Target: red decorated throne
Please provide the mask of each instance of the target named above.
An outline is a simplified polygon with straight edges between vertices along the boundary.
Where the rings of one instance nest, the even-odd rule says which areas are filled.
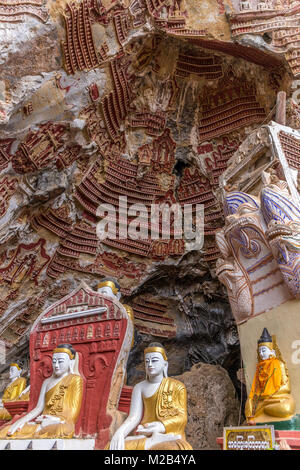
[[[71,343],[78,354],[78,370],[84,381],[84,390],[81,411],[76,425],[74,438],[95,438],[95,449],[103,449],[114,430],[114,424],[117,419],[119,399],[124,381],[127,361],[133,335],[133,326],[124,307],[118,300],[92,290],[85,283],[81,283],[79,287],[62,299],[49,307],[40,315],[33,325],[30,336],[31,390],[28,412],[36,406],[42,383],[48,377],[52,375],[52,351],[60,343]]]

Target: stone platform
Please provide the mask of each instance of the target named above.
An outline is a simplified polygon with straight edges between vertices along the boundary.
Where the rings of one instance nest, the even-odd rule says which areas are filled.
[[[95,446],[95,439],[17,439],[13,440],[0,440],[0,450],[94,450]]]

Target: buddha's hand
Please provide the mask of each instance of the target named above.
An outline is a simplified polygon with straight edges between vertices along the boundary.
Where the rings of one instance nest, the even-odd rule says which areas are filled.
[[[114,435],[112,438],[110,445],[110,450],[125,450],[125,437],[122,431],[118,430]]]
[[[141,425],[137,428],[137,432],[140,433],[151,435],[154,433],[156,433],[154,434],[160,433],[164,434],[166,431],[165,427],[162,423],[158,421],[158,422],[145,423],[144,426],[141,426]]]
[[[22,418],[18,420],[9,428],[9,429],[7,433],[8,437],[9,436],[13,435],[16,431],[20,431],[23,427],[26,422],[27,421],[23,418]]]

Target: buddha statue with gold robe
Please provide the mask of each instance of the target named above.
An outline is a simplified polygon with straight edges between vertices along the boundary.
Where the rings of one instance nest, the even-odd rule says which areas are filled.
[[[286,365],[282,358],[276,343],[275,337],[272,338],[265,327],[258,342],[258,361],[255,375],[249,395],[245,407],[245,413],[248,424],[252,424],[276,421],[288,420],[292,417],[295,411],[295,404],[291,393],[289,377]]]
[[[121,289],[119,284],[115,279],[110,277],[106,277],[101,280],[97,287],[97,292],[108,296],[114,298],[119,301],[121,297]],[[134,325],[134,315],[132,307],[128,305],[124,304],[122,304],[126,311],[132,324]],[[134,341],[134,335],[132,339],[131,347],[133,347]]]
[[[111,441],[105,448],[115,450],[192,450],[192,448],[185,438],[185,429],[187,421],[187,395],[185,385],[181,382],[167,376],[168,363],[165,349],[158,343],[152,343],[144,352],[146,375],[146,380],[139,383],[133,388],[130,411],[128,417],[115,433]],[[130,434],[136,429],[135,434]]]
[[[17,439],[60,438],[64,439],[73,437],[75,430],[75,425],[80,412],[83,389],[83,381],[80,375],[73,373],[76,352],[70,344],[61,344],[54,349],[52,361],[53,369],[53,374],[43,382],[36,407],[11,425],[6,426],[0,430],[0,439]]]
[[[5,407],[5,402],[17,401],[21,393],[25,390],[26,384],[26,379],[20,376],[22,372],[21,362],[16,361],[15,363],[10,364],[10,368],[9,373],[10,382],[4,391],[2,398],[0,401],[0,420],[7,420],[7,421],[12,419],[12,417],[8,411]]]

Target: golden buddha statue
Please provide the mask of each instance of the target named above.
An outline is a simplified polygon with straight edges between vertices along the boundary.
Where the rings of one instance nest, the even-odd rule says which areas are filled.
[[[282,358],[279,350],[277,346],[275,337],[272,338],[265,327],[258,342],[258,362],[255,375],[249,396],[245,406],[245,413],[248,424],[253,424],[266,422],[287,420],[291,418],[295,411],[295,405],[294,400],[291,394],[289,377],[286,365]]]
[[[112,450],[193,450],[185,437],[185,429],[187,421],[187,397],[185,385],[181,382],[167,376],[168,363],[165,350],[160,343],[152,343],[144,352],[146,376],[146,380],[139,383],[133,388],[130,411],[128,417],[116,432],[106,448]],[[129,435],[136,429],[136,435]]]
[[[26,379],[20,376],[22,372],[21,362],[16,361],[15,363],[10,364],[10,369],[9,374],[10,382],[6,388],[0,401],[0,420],[10,420],[13,418],[5,407],[5,402],[9,402],[18,400],[19,396],[24,390],[26,386]]]
[[[43,382],[36,407],[24,416],[11,425],[6,426],[0,430],[0,439],[13,439],[62,438],[64,439],[73,437],[76,423],[81,407],[83,388],[83,381],[80,375],[73,373],[76,352],[70,344],[61,344],[54,349],[52,361],[53,367],[53,374]]]

